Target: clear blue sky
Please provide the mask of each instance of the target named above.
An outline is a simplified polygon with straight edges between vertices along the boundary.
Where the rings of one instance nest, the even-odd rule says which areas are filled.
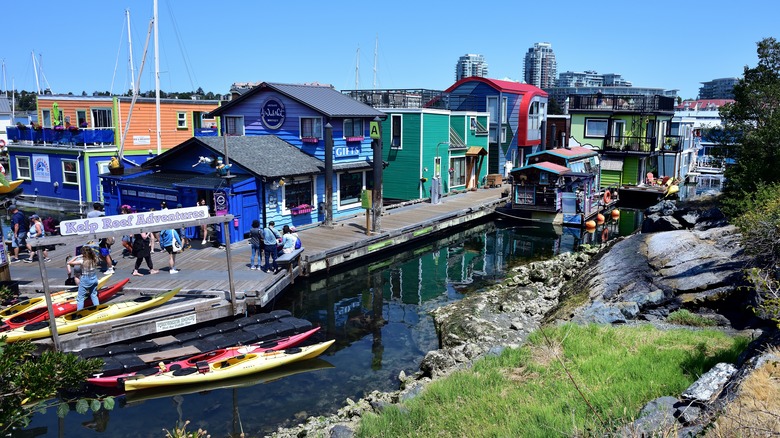
[[[347,1],[159,0],[161,90],[190,91],[201,87],[206,91],[226,94],[232,82],[265,81],[291,83],[316,82],[331,84],[338,89],[355,88],[357,52],[360,48],[359,88],[374,88],[374,47],[378,40],[376,88],[445,88],[454,83],[454,66],[460,56],[471,52],[485,56],[491,78],[521,80],[524,54],[535,42],[551,42],[558,62],[558,72],[594,70],[600,73],[618,73],[637,86],[677,89],[683,98],[695,97],[701,82],[724,77],[740,77],[746,65],[753,67],[757,64],[756,43],[766,37],[780,38],[780,4],[772,0],[713,1],[589,2],[576,1],[522,2],[516,0],[435,2],[398,0],[394,2]],[[32,52],[42,61],[42,87],[48,84],[55,93],[105,91],[120,93],[130,89],[127,32],[124,10],[130,8],[134,58],[137,75],[154,0],[78,0],[70,2],[39,0],[33,3],[12,0],[2,5],[4,40],[0,55],[5,64],[5,77],[0,79],[0,88],[36,89]],[[141,82],[141,90],[154,90],[153,41],[150,46]]]

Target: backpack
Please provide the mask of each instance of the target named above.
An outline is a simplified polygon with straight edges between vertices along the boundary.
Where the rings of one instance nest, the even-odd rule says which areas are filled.
[[[296,243],[295,241],[294,249],[300,249],[301,247],[301,242],[300,238],[296,238]]]

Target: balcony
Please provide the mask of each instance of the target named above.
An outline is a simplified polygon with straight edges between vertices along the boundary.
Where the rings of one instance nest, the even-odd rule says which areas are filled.
[[[649,154],[656,150],[656,138],[654,137],[649,138],[644,136],[638,137],[624,136],[618,137],[608,136],[604,138],[603,149],[606,152],[630,153]]]
[[[93,129],[82,128],[84,129],[64,129],[44,128],[34,129],[32,128],[8,127],[6,131],[10,141],[16,143],[40,145],[66,145],[73,146],[114,145],[114,130],[111,128]]]
[[[198,128],[194,129],[194,136],[197,137],[214,137],[218,136],[218,132],[217,128]]]
[[[630,113],[656,113],[663,112],[674,113],[674,98],[665,96],[625,95],[603,94],[588,94],[578,95],[569,95],[569,111],[617,112]]]

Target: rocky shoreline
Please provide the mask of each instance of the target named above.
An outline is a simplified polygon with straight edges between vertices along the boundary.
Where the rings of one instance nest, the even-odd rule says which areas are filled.
[[[735,294],[745,262],[737,232],[717,210],[677,209],[673,202],[665,201],[647,210],[642,232],[614,240],[600,247],[585,247],[579,252],[562,254],[554,258],[514,268],[500,285],[432,311],[440,341],[440,349],[429,352],[422,361],[419,371],[411,376],[400,373],[401,389],[390,392],[374,391],[358,401],[349,400],[336,414],[325,417],[311,417],[304,423],[291,428],[281,428],[271,436],[280,438],[311,436],[352,437],[362,415],[368,412],[380,412],[387,405],[402,402],[417,395],[428,383],[470,365],[473,361],[486,355],[500,354],[504,348],[521,346],[532,332],[544,324],[570,320],[579,323],[611,324],[638,321],[651,322],[664,326],[663,319],[672,311],[684,308],[713,320],[720,329],[745,330],[756,339],[737,365],[722,364],[703,376],[681,398],[665,397],[650,402],[633,424],[626,426],[626,432],[650,434],[675,429],[682,436],[696,434],[723,408],[729,395],[737,391],[739,382],[758,364],[779,358],[762,356],[762,345],[777,343],[778,335],[751,328],[761,326],[761,321],[744,318],[744,312],[734,312],[736,301],[742,301],[742,294]]]

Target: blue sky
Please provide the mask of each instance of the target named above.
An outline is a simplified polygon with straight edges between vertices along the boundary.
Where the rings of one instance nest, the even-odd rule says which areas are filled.
[[[414,88],[445,89],[453,83],[456,59],[470,52],[485,56],[491,78],[521,80],[524,53],[536,42],[550,42],[558,60],[558,72],[594,70],[600,73],[618,73],[637,86],[677,89],[683,98],[695,97],[701,82],[724,77],[740,77],[746,65],[753,67],[757,64],[756,43],[766,37],[780,38],[780,4],[772,0],[713,1],[589,2],[561,0],[556,2],[488,1],[407,1],[383,2],[351,1],[159,0],[160,66],[161,88],[166,91],[190,91],[198,88],[224,94],[233,82],[262,81],[292,83],[315,82],[331,84],[338,89],[355,89],[357,52],[359,47],[359,88],[374,88],[374,48],[378,41],[376,88]],[[12,0],[2,6],[5,36],[0,55],[6,66],[0,88],[36,89],[32,52],[42,63],[42,86],[48,84],[55,93],[105,91],[120,93],[130,89],[125,8],[130,10],[134,58],[137,74],[152,12],[152,0],[79,0],[71,2],[41,0],[31,3]],[[141,82],[141,90],[154,90],[153,45],[151,41]]]

